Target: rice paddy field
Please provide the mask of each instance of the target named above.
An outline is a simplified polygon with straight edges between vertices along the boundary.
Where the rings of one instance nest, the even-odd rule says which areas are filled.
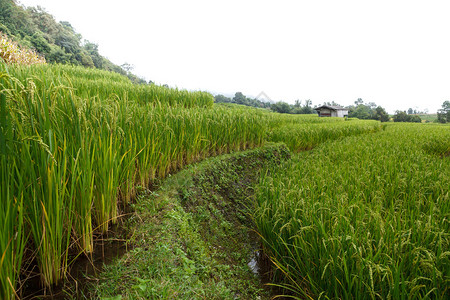
[[[237,106],[215,105],[212,94],[174,89],[153,85],[134,85],[125,77],[109,72],[70,66],[39,64],[29,66],[1,63],[0,68],[0,299],[19,298],[26,270],[33,264],[43,286],[50,288],[64,281],[69,267],[79,255],[92,253],[96,234],[106,233],[120,216],[120,211],[133,201],[138,186],[146,187],[187,165],[207,157],[261,146],[267,142],[284,142],[296,154],[292,160],[262,178],[257,193],[253,218],[256,229],[263,238],[265,250],[278,270],[273,283],[282,285],[290,296],[301,298],[444,298],[448,294],[450,262],[449,249],[449,172],[450,126],[434,124],[383,125],[378,122],[275,114],[264,110]]]
[[[276,282],[286,289],[286,295],[299,299],[448,299],[450,284],[450,191],[450,127],[437,125],[393,124],[376,133],[353,136],[324,143],[310,151],[300,153],[282,166],[261,179],[256,198],[254,217],[257,229],[263,239],[264,249],[279,270]]]
[[[207,156],[262,145],[265,132],[262,114],[240,109],[213,107],[213,96],[208,93],[183,91],[157,86],[135,86],[126,78],[113,73],[59,65],[43,65],[23,66],[2,64],[0,72],[0,107],[1,199],[0,247],[2,287],[0,291],[0,299],[12,299],[21,267],[36,259],[42,284],[50,287],[62,281],[66,275],[70,254],[91,252],[93,248],[93,233],[97,231],[105,233],[117,220],[119,204],[124,206],[133,198],[135,185],[148,186],[156,177],[162,178],[172,171]],[[22,256],[26,247],[31,255]]]

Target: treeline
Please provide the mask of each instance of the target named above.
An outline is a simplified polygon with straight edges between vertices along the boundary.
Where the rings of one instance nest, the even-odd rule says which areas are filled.
[[[393,116],[389,115],[384,108],[373,102],[369,102],[365,103],[362,98],[358,98],[353,105],[346,106],[349,118],[357,118],[363,120],[377,120],[383,122],[393,121],[396,122],[414,122],[419,123],[423,121],[418,114],[426,114],[425,112],[414,110],[410,108],[404,111],[398,109]],[[272,103],[268,101],[262,101],[256,98],[251,98],[246,96],[241,92],[236,92],[234,97],[232,98],[219,94],[214,97],[216,103],[231,103],[261,108],[266,108],[278,113],[295,114],[317,114],[311,100],[305,100],[304,102],[300,100],[296,100],[294,104],[290,104],[283,101]],[[436,122],[445,123],[450,122],[450,101],[445,101],[442,105],[442,109],[438,110]],[[336,106],[344,107],[332,100],[331,102],[325,102],[321,105]]]
[[[422,123],[422,118],[417,114],[427,114],[427,110],[421,111],[410,108],[407,110],[397,110],[394,115],[390,116],[383,107],[380,106],[373,102],[369,102],[365,103],[362,98],[358,98],[353,105],[345,106],[348,110],[348,118],[357,118],[363,120],[377,120],[383,122],[393,121],[396,122],[407,122]],[[240,92],[237,92],[233,98],[227,97],[221,94],[215,96],[215,103],[232,103],[260,108],[266,108],[278,113],[295,114],[316,114],[311,100],[305,100],[304,102],[300,100],[296,100],[294,105],[281,101],[274,103],[267,101],[262,101],[256,98],[251,98],[247,97]],[[450,101],[444,101],[441,109],[438,110],[437,117],[433,122],[446,123],[450,123]],[[344,107],[332,100],[331,102],[325,102],[321,105],[336,106]],[[430,120],[425,120],[425,122],[430,122]]]
[[[300,114],[316,114],[312,106],[312,101],[310,100],[305,100],[304,104],[303,105],[301,100],[296,100],[294,105],[291,105],[285,102],[280,101],[271,105],[271,110],[281,113]]]
[[[409,114],[405,111],[401,111],[397,110],[393,117],[393,121],[396,122],[408,122],[421,123],[422,121],[422,119],[417,115],[413,115]]]
[[[390,120],[389,115],[383,107],[379,106],[373,102],[366,103],[360,98],[358,98],[353,105],[348,106],[349,112],[348,117],[352,118],[365,119],[378,120],[382,122],[386,122]]]
[[[306,100],[302,106],[302,101],[298,100],[295,101],[295,104],[292,105],[285,102],[281,101],[274,103],[267,101],[263,101],[256,98],[251,98],[246,96],[241,92],[236,92],[234,98],[227,97],[221,94],[215,96],[215,103],[231,103],[254,107],[271,109],[273,111],[281,113],[300,114],[314,114],[315,112],[312,107],[312,103],[310,100]]]
[[[290,104],[283,101],[279,101],[275,103],[266,102],[258,99],[254,99],[247,97],[240,92],[236,92],[234,98],[230,98],[220,94],[215,96],[215,103],[232,103],[261,108],[267,108],[275,112],[291,114],[317,114],[311,100],[305,100],[304,102],[300,100],[296,100],[294,104]],[[354,105],[347,106],[349,112],[348,117],[366,120],[378,120],[382,122],[386,122],[390,120],[390,116],[383,107],[379,106],[372,102],[366,103],[359,97],[354,103]],[[323,105],[334,106],[343,106],[333,101],[329,102],[324,102]]]
[[[236,92],[234,97],[232,98],[227,97],[221,94],[215,96],[215,102],[218,103],[231,103],[260,108],[270,108],[271,103],[264,101],[262,101],[258,99],[254,98],[250,98],[246,96],[241,92]]]
[[[0,32],[2,32],[21,46],[34,49],[50,63],[57,63],[77,65],[111,71],[127,76],[135,83],[146,83],[146,81],[138,77],[130,72],[129,65],[119,66],[99,54],[97,44],[82,39],[81,34],[77,33],[69,22],[56,22],[55,18],[40,7],[30,7],[26,8],[17,4],[15,0],[0,0]]]

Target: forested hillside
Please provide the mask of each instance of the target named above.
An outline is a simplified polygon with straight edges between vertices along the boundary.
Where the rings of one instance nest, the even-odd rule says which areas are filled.
[[[59,63],[77,65],[81,65],[87,67],[107,70],[126,75],[135,83],[146,83],[144,79],[139,78],[120,66],[116,65],[106,58],[100,55],[98,49],[98,45],[92,42],[83,39],[82,35],[76,32],[70,23],[64,21],[58,23],[53,16],[40,7],[30,7],[26,8],[20,5],[14,0],[0,0],[0,31],[22,46],[34,49],[45,58],[48,63]]]

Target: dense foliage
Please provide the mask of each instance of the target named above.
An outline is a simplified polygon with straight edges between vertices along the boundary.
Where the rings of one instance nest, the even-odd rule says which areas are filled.
[[[91,68],[95,68],[112,71],[123,75],[127,75],[133,82],[140,83],[146,82],[132,74],[125,69],[113,63],[99,54],[97,44],[82,39],[81,34],[77,33],[69,22],[57,22],[51,14],[39,7],[33,7],[25,8],[19,5],[13,0],[0,0],[0,32],[2,32],[22,46],[30,49],[34,49],[50,63],[57,63],[79,65]]]
[[[389,121],[389,116],[385,110],[385,109],[380,106],[377,106],[374,102],[364,103],[360,97],[353,103],[355,104],[348,107],[349,111],[348,117],[353,118],[378,120],[382,122],[386,122]]]
[[[270,106],[270,109],[275,112],[281,113],[298,114],[316,114],[312,106],[312,102],[310,100],[306,100],[304,104],[302,106],[302,101],[298,100],[296,100],[294,105],[291,105],[285,102],[281,101],[275,103]]]
[[[422,121],[419,115],[412,115],[408,114],[404,111],[396,111],[395,115],[393,117],[393,121],[396,122],[408,122],[419,123]]]
[[[233,98],[230,98],[225,96],[221,94],[216,95],[215,98],[215,102],[218,103],[231,103],[248,106],[260,108],[266,108],[270,107],[270,102],[264,101],[258,100],[260,99],[246,97],[243,93],[239,92],[237,92]]]
[[[215,103],[231,103],[248,106],[260,108],[270,108],[272,111],[280,113],[299,114],[316,114],[312,107],[312,103],[310,100],[306,100],[304,106],[300,100],[296,100],[294,105],[289,104],[283,101],[279,101],[275,103],[273,103],[266,99],[265,101],[255,98],[250,98],[246,96],[241,92],[236,92],[234,97],[232,98],[227,97],[221,94],[215,96]]]

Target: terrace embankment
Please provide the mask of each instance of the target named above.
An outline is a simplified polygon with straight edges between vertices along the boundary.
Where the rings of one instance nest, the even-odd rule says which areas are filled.
[[[262,266],[255,266],[255,253],[259,247],[258,236],[251,230],[252,226],[249,211],[252,205],[248,198],[253,196],[253,188],[259,179],[261,170],[270,165],[276,165],[289,158],[291,154],[284,144],[271,144],[257,149],[216,157],[194,165],[166,179],[158,190],[153,192],[146,190],[141,192],[135,205],[135,213],[129,220],[128,225],[132,233],[132,237],[129,242],[133,249],[107,267],[93,287],[93,293],[100,297],[131,298],[174,298],[193,299],[197,298],[216,299],[240,299],[269,298],[269,291],[263,289],[262,277],[256,275],[257,271],[264,272]]]

